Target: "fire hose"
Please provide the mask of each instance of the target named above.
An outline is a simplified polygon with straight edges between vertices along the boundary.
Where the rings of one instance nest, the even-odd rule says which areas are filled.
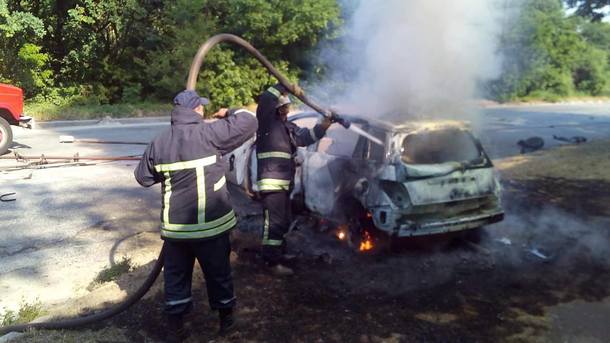
[[[309,106],[317,112],[348,129],[352,130],[378,144],[383,144],[380,140],[372,136],[353,125],[346,119],[331,111],[324,109],[316,103],[306,97],[303,90],[297,85],[292,84],[256,49],[246,41],[239,37],[231,34],[218,34],[208,39],[199,49],[191,65],[186,88],[194,91],[201,66],[207,53],[216,45],[222,42],[232,43],[243,48],[257,59],[287,90],[304,103]],[[46,322],[39,322],[6,326],[0,329],[0,335],[12,332],[20,332],[30,329],[68,329],[87,325],[110,318],[124,311],[141,299],[153,285],[161,271],[163,266],[164,248],[162,248],[153,268],[142,285],[122,302],[115,306],[97,313],[82,317]]]
[[[283,86],[293,95],[320,114],[350,130],[358,134],[379,145],[383,145],[382,141],[354,125],[348,120],[331,110],[326,109],[307,97],[304,92],[298,85],[290,83],[288,79],[284,76],[269,62],[267,58],[263,55],[249,43],[236,35],[223,33],[214,36],[210,38],[200,47],[191,64],[187,81],[187,89],[191,90],[195,89],[198,74],[201,67],[208,52],[216,45],[222,42],[231,43],[243,48],[258,60],[279,82]]]

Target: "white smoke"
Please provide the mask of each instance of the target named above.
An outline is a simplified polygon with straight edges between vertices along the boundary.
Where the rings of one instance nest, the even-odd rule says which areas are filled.
[[[334,54],[324,50],[321,57],[329,63],[329,84],[346,77],[340,73],[352,72],[351,82],[344,87],[343,92],[329,95],[336,104],[348,104],[360,113],[372,116],[389,116],[399,114],[401,118],[449,116],[455,117],[479,97],[479,85],[498,76],[500,71],[501,63],[497,44],[501,30],[512,10],[507,7],[508,2],[501,0],[368,0],[358,2],[346,1],[343,6],[352,7],[353,15],[347,19],[344,41],[348,49]],[[322,87],[327,94],[332,87],[326,85]],[[511,0],[511,8],[516,8],[515,2]]]

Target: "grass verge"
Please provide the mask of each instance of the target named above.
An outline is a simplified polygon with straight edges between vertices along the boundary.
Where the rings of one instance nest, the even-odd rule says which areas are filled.
[[[28,323],[32,321],[38,317],[45,314],[42,307],[42,304],[37,300],[32,303],[25,302],[23,299],[20,306],[17,311],[7,310],[2,317],[0,323],[1,327],[18,324]]]
[[[506,102],[504,104],[532,104],[557,103],[569,103],[573,102],[582,103],[609,102],[610,100],[610,95],[597,96],[579,95],[578,94],[570,96],[560,96],[552,93],[546,92],[537,92],[531,95],[519,98]]]
[[[169,115],[172,107],[170,103],[160,103],[150,102],[130,103],[110,104],[100,105],[96,104],[62,105],[57,105],[50,102],[31,102],[25,104],[24,113],[31,116],[38,121],[61,120],[71,120],[100,119],[109,116],[115,118],[138,117],[144,117]]]
[[[496,167],[504,177],[515,180],[529,180],[544,177],[584,180],[596,180],[610,183],[610,144],[610,140],[594,140],[583,144],[567,144],[551,149],[538,151],[530,154],[526,154],[493,161]]]

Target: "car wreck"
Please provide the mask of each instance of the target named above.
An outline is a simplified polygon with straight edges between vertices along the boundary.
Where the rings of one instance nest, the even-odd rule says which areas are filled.
[[[501,188],[491,161],[467,124],[455,121],[439,121],[429,122],[413,121],[397,124],[351,116],[345,116],[356,126],[385,143],[381,145],[338,125],[332,125],[325,136],[316,143],[304,148],[298,148],[295,156],[297,167],[291,199],[293,207],[336,224],[347,224],[351,227],[362,227],[365,222],[372,223],[376,229],[395,237],[420,236],[473,229],[502,220],[504,215],[500,197]],[[256,175],[255,143],[254,138],[230,154],[230,168],[229,179],[234,183],[246,186],[250,193],[256,192]],[[319,118],[317,113],[300,113],[289,116],[289,120],[302,127],[313,127]]]

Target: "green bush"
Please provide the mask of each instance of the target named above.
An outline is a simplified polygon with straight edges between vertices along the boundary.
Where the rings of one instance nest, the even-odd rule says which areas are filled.
[[[122,96],[121,98],[122,102],[131,103],[133,103],[141,101],[142,85],[138,83],[134,83],[136,84],[132,84],[126,85],[123,89]]]

